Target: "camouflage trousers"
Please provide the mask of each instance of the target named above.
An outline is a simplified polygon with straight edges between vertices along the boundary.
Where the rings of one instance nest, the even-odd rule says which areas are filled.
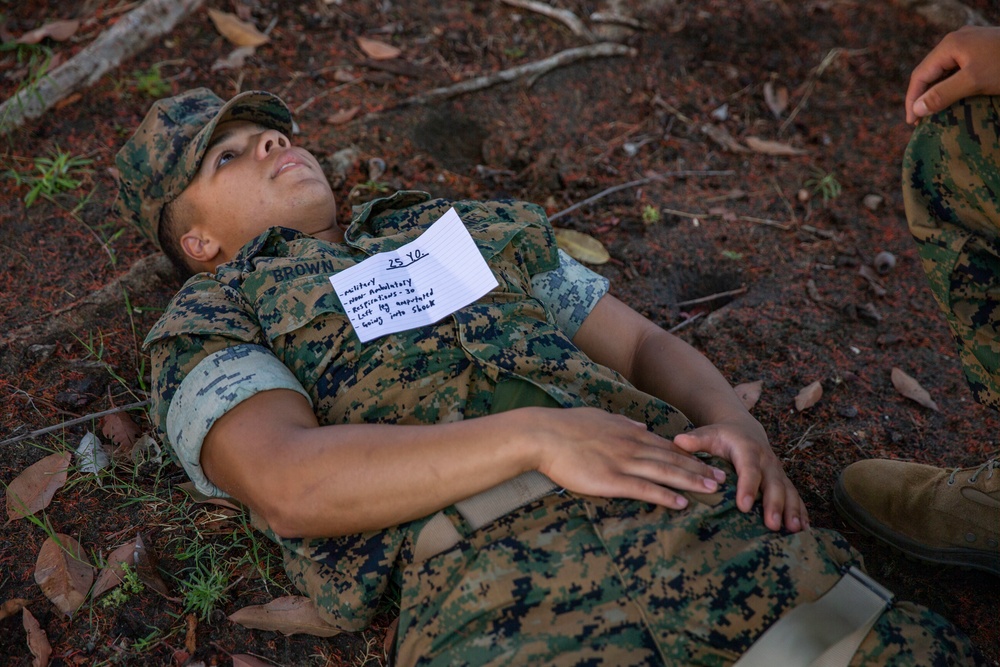
[[[915,132],[904,157],[903,188],[907,219],[935,297],[943,310],[958,345],[966,377],[976,399],[986,405],[1000,409],[1000,97],[976,97],[967,99],[921,122]]]
[[[810,529],[797,534],[773,533],[764,526],[759,509],[744,515],[735,506],[735,484],[677,511],[635,502],[552,494],[470,534],[454,549],[396,572],[402,598],[396,649],[399,665],[731,665],[776,619],[796,605],[817,599],[835,584],[845,566],[860,565],[860,557],[837,532]],[[969,640],[940,616],[915,605],[899,602],[882,615],[854,658],[853,665],[962,665],[975,663]]]

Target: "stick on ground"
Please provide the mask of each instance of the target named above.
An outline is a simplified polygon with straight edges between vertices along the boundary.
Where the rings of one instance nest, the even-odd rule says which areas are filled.
[[[156,39],[172,30],[175,25],[202,4],[203,0],[147,0],[141,6],[127,14],[71,59],[44,76],[36,85],[24,87],[0,106],[0,131],[7,131],[41,115],[59,101],[73,92],[96,82],[108,71],[117,68],[120,63],[138,53]]]

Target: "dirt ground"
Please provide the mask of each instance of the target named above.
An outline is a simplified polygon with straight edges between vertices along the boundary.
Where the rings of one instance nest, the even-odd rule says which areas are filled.
[[[63,105],[0,140],[4,168],[29,173],[34,159],[58,151],[93,160],[79,188],[25,205],[29,187],[5,177],[0,203],[0,440],[146,398],[149,368],[140,343],[177,285],[153,272],[97,308],[85,300],[154,251],[112,214],[114,154],[145,113],[157,84],[171,93],[206,85],[224,97],[249,88],[277,91],[296,113],[300,141],[328,166],[345,217],[353,204],[387,189],[412,188],[454,198],[518,197],[544,204],[551,215],[608,188],[656,173],[664,177],[616,192],[559,218],[555,224],[591,234],[607,245],[612,260],[596,269],[611,279],[615,295],[700,348],[734,384],[762,380],[764,393],[753,410],[810,507],[813,525],[841,530],[862,553],[872,574],[900,596],[936,609],[972,636],[990,666],[1000,664],[1000,581],[986,574],[914,563],[845,527],[830,505],[833,483],[840,469],[859,458],[890,457],[958,467],[980,464],[1000,451],[1000,418],[971,399],[943,319],[931,297],[905,224],[899,184],[900,158],[908,137],[901,104],[909,71],[946,31],[900,3],[843,0],[561,1],[597,33],[633,47],[635,55],[587,59],[546,74],[441,101],[396,108],[402,100],[437,87],[530,62],[588,43],[559,22],[496,2],[209,0],[208,5],[252,19],[271,39],[237,69],[212,69],[231,49],[201,8],[165,38]],[[186,501],[176,466],[118,466],[100,484],[76,469],[43,514],[49,529],[76,537],[95,563],[140,531],[158,555],[169,598],[146,589],[115,607],[89,601],[70,619],[47,602],[33,576],[45,525],[17,520],[0,528],[0,602],[23,597],[53,646],[52,664],[230,664],[230,654],[248,654],[281,665],[380,665],[384,616],[372,632],[326,638],[247,630],[225,619],[234,610],[291,592],[276,551],[257,541],[241,520]],[[5,43],[51,19],[82,19],[80,30],[65,43],[45,42],[53,54],[69,58],[121,16],[125,3],[84,0],[49,2],[0,2]],[[90,422],[0,447],[0,480],[6,484],[46,453],[75,449],[85,431],[100,429]],[[215,545],[209,563],[226,574],[226,591],[213,610],[190,627],[184,602],[202,543]],[[19,614],[0,621],[0,653],[11,666],[32,664]],[[750,135],[787,144],[805,153],[789,157],[728,150],[711,137],[724,132],[744,144]],[[9,98],[27,74],[27,53],[0,50],[0,99]],[[941,408],[937,413],[899,396],[889,380],[893,366],[918,379]],[[616,3],[641,28],[612,31],[588,18]],[[370,60],[357,44],[362,36],[401,48],[395,60]],[[893,253],[896,265],[877,278],[880,290],[860,273],[881,252]],[[801,413],[792,406],[800,388],[821,381],[822,400]],[[992,23],[1000,21],[996,0],[968,1]],[[789,92],[786,108],[765,102],[765,85]],[[357,149],[344,167],[334,155],[346,146]],[[739,293],[687,306],[683,302],[731,291]],[[141,410],[131,411],[142,428],[150,428]]]

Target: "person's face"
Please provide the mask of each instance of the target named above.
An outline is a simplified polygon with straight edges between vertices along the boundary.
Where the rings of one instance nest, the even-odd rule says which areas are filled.
[[[204,268],[213,269],[220,264],[230,260],[241,247],[270,227],[283,226],[331,241],[343,241],[343,234],[336,222],[336,201],[331,188],[316,158],[305,149],[292,146],[288,138],[280,132],[245,121],[230,121],[219,125],[216,129],[195,178],[176,200],[177,212],[191,223],[190,230],[181,236],[181,246],[191,259]]]

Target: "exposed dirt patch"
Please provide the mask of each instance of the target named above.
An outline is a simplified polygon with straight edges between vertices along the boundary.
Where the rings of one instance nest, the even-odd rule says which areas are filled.
[[[241,70],[211,71],[212,63],[230,50],[200,10],[165,39],[69,103],[3,139],[4,164],[27,174],[34,159],[56,149],[95,160],[80,189],[24,207],[25,187],[8,180],[0,199],[0,322],[0,439],[144,398],[148,368],[140,344],[175,286],[156,277],[62,332],[51,316],[118,278],[152,249],[111,214],[113,155],[151,103],[139,80],[155,66],[172,93],[203,84],[225,96],[254,87],[277,91],[297,113],[301,142],[325,160],[352,144],[358,155],[338,189],[342,214],[383,187],[424,189],[441,196],[477,198],[509,196],[538,201],[553,214],[600,191],[656,171],[664,180],[620,191],[560,219],[557,224],[592,234],[606,243],[614,259],[600,268],[620,298],[701,348],[734,383],[764,380],[764,395],[755,410],[811,508],[814,525],[839,529],[865,554],[871,572],[902,597],[926,604],[953,620],[973,637],[992,665],[1000,658],[1000,587],[994,577],[912,563],[845,528],[830,505],[833,481],[845,464],[880,455],[950,466],[975,465],[998,453],[1000,418],[971,401],[948,332],[928,290],[905,224],[899,187],[900,158],[910,131],[903,123],[902,98],[910,69],[944,33],[917,14],[894,3],[705,0],[697,3],[639,0],[621,3],[647,27],[624,38],[638,55],[582,61],[542,77],[338,125],[324,122],[335,113],[359,105],[363,116],[440,85],[540,59],[583,42],[558,23],[492,2],[430,3],[311,2],[298,4],[262,1],[207,4],[226,10],[244,9],[261,29],[274,22],[271,40]],[[281,664],[359,664],[381,660],[380,631],[326,639],[244,630],[224,618],[236,608],[268,601],[287,587],[276,552],[254,541],[241,520],[214,521],[209,509],[192,506],[174,485],[185,480],[176,467],[118,469],[102,488],[75,472],[44,515],[49,525],[78,539],[95,559],[142,531],[151,540],[175,597],[206,554],[191,554],[195,544],[217,545],[230,587],[213,612],[198,623],[189,656],[184,605],[147,591],[116,607],[88,604],[72,619],[61,618],[33,582],[34,560],[45,534],[24,520],[0,528],[0,600],[27,597],[61,664],[227,662],[229,653],[253,653]],[[82,2],[5,4],[6,31],[17,36],[53,17],[85,19],[76,38],[51,50],[69,57],[117,18],[115,3]],[[0,480],[7,482],[49,450],[74,449],[87,424],[0,450]],[[726,151],[704,134],[703,126],[789,143],[809,153],[792,159]],[[897,395],[888,378],[894,365],[918,379],[942,408],[935,414]],[[0,620],[0,653],[17,666],[32,661],[18,619]],[[360,34],[402,47],[405,65],[374,67],[355,45]],[[895,254],[896,267],[880,279],[887,293],[879,296],[859,272],[881,250]],[[8,98],[25,73],[13,52],[0,52],[0,98]],[[765,103],[762,86],[770,81],[789,90],[790,107],[776,119]],[[797,391],[819,379],[826,394],[816,406],[799,415],[791,405]],[[826,204],[818,191],[800,202],[798,191],[831,173],[843,190]],[[585,19],[604,2],[561,2]],[[1000,16],[993,0],[968,2],[994,23]],[[384,160],[387,171],[370,184],[369,159]],[[844,49],[818,77],[813,72],[835,48]],[[746,292],[687,305],[681,303],[743,288]],[[871,193],[884,199],[875,211],[861,203]]]

